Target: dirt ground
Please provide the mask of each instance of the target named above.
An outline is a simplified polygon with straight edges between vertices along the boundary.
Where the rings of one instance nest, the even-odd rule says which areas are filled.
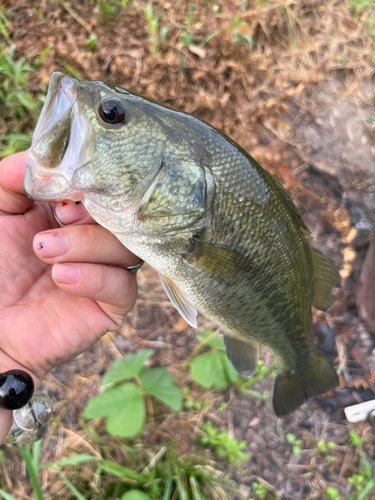
[[[222,130],[240,144],[268,170],[284,182],[314,239],[313,244],[334,261],[342,273],[343,287],[336,292],[336,301],[328,313],[314,311],[314,330],[323,349],[339,367],[340,388],[333,393],[308,402],[305,407],[284,420],[275,417],[271,404],[230,390],[222,394],[194,389],[200,399],[211,399],[213,403],[204,413],[191,410],[186,418],[169,416],[166,423],[159,422],[156,434],[144,436],[149,443],[156,443],[170,436],[180,435],[181,452],[190,452],[193,446],[192,434],[203,417],[226,429],[239,440],[246,440],[249,459],[245,464],[246,474],[231,473],[238,484],[238,498],[252,498],[250,485],[255,480],[283,499],[325,499],[328,486],[337,487],[342,499],[349,498],[352,490],[346,479],[358,470],[359,454],[349,440],[348,430],[352,428],[364,439],[364,449],[369,460],[374,460],[375,421],[370,419],[354,425],[347,423],[343,408],[358,401],[375,398],[375,359],[374,338],[357,316],[356,299],[359,278],[375,219],[375,132],[364,117],[375,117],[374,64],[374,40],[365,35],[367,14],[356,19],[349,2],[329,0],[266,2],[231,0],[224,2],[170,2],[163,0],[153,3],[159,36],[153,35],[144,13],[146,1],[135,1],[105,17],[93,0],[61,1],[9,0],[6,7],[13,13],[11,37],[17,48],[17,55],[36,59],[48,44],[51,48],[38,71],[33,74],[31,86],[35,92],[48,83],[51,70],[72,68],[84,78],[109,81],[152,97],[171,106],[194,114]],[[196,345],[196,332],[182,323],[178,314],[169,303],[152,268],[145,267],[139,273],[140,297],[121,332],[108,334],[88,352],[52,372],[45,383],[45,389],[55,401],[55,414],[64,425],[52,425],[43,447],[43,463],[52,461],[71,448],[85,452],[89,438],[77,424],[86,402],[97,393],[100,377],[115,358],[142,347],[155,349],[157,363],[176,374]],[[30,490],[18,460],[13,456],[3,472],[17,499],[29,498]],[[52,483],[54,473],[45,471],[43,486],[47,498],[64,498],[64,490],[60,483]],[[301,441],[301,454],[295,454],[285,437],[288,432]],[[316,443],[321,440],[335,443],[336,447],[325,454],[319,453]],[[273,379],[268,378],[255,385],[254,390],[272,392]],[[94,32],[99,43],[92,52],[87,49],[87,39]],[[244,24],[229,30],[236,13]],[[215,408],[224,400],[227,404],[225,411],[219,414]],[[188,25],[189,8],[194,10],[194,20]],[[211,326],[206,319],[199,318],[199,326]],[[168,28],[168,36],[162,40],[162,27]],[[264,350],[262,357],[268,364],[271,358]],[[207,34],[218,34],[202,45]],[[365,498],[375,498],[374,492]]]

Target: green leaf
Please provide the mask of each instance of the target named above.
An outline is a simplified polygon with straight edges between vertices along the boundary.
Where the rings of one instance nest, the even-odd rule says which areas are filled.
[[[79,491],[71,481],[59,470],[57,470],[58,475],[59,475],[62,480],[67,486],[74,495],[77,500],[85,500],[85,498]]]
[[[173,378],[165,368],[144,368],[140,374],[142,384],[147,393],[154,396],[171,408],[176,411],[180,411],[182,407],[182,391],[173,384]]]
[[[214,349],[218,350],[225,351],[225,346],[222,337],[217,336],[213,336],[208,342],[208,345]]]
[[[189,478],[192,491],[194,500],[204,500],[203,496],[202,496],[197,483],[196,477],[193,475],[191,475],[190,478]]]
[[[172,489],[173,481],[172,477],[167,477],[167,479],[163,497],[163,500],[169,500],[171,499],[171,495]]]
[[[180,478],[176,475],[175,477],[174,475],[175,482],[176,482],[180,500],[188,500],[187,495],[187,493],[184,487]]]
[[[43,49],[43,50],[41,54],[35,63],[35,68],[38,69],[42,64],[45,58],[48,54],[52,48],[52,46],[48,45]]]
[[[106,416],[107,418],[106,428],[109,433],[122,437],[130,437],[135,435],[143,428],[145,415],[145,402],[141,391],[139,387],[132,383],[127,383],[121,385],[109,388],[101,394],[92,399],[85,408],[83,414],[86,418],[93,419]]]
[[[207,330],[203,328],[199,328],[199,334],[197,335],[197,339],[205,343],[214,349],[219,350],[225,351],[225,347],[223,339],[221,335],[219,337],[219,335],[217,331]]]
[[[355,445],[356,447],[360,446],[362,442],[362,438],[352,429],[350,429],[349,432],[349,436],[351,443]]]
[[[223,353],[223,361],[228,381],[233,384],[238,382],[239,378],[239,376],[237,372],[229,360],[226,354],[227,353]]]
[[[26,468],[31,480],[34,492],[35,500],[44,500],[44,498],[39,480],[39,464],[36,465],[32,457],[29,447],[22,443],[20,446],[21,455],[25,462]]]
[[[144,493],[139,490],[133,490],[126,492],[121,498],[121,500],[150,500],[150,497]]]
[[[358,500],[364,500],[367,494],[371,491],[375,484],[375,478],[372,478],[366,485],[362,491],[358,496]]]
[[[120,478],[124,478],[136,481],[141,484],[145,484],[150,482],[150,477],[146,474],[139,474],[132,470],[122,466],[114,462],[107,460],[101,460],[99,465],[100,469],[104,470]]]
[[[66,62],[64,62],[62,63],[66,70],[67,69],[76,79],[81,80],[83,79],[79,71],[72,66],[68,63]]]
[[[70,456],[45,465],[41,468],[50,468],[55,466],[62,467],[78,464],[83,462],[100,460],[100,458],[87,454],[79,454],[71,456]]]
[[[0,489],[0,495],[6,500],[18,500],[10,494]]]
[[[40,461],[40,457],[42,442],[44,441],[40,440],[33,444],[32,449],[32,456],[35,470],[39,471]]]
[[[192,363],[190,369],[191,375],[195,382],[206,388],[214,386],[219,390],[224,388],[229,385],[223,358],[223,354],[219,352],[208,352],[197,357]]]
[[[129,353],[122,359],[114,363],[110,371],[104,375],[101,383],[104,385],[121,381],[127,379],[133,378],[138,375],[142,368],[145,362],[154,354],[154,350],[146,350],[142,349],[136,353]]]

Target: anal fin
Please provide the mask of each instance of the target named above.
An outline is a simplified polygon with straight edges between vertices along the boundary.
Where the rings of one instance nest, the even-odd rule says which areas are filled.
[[[228,358],[235,369],[241,376],[248,377],[255,369],[257,365],[259,357],[259,351],[258,344],[248,341],[243,341],[223,333],[224,342]]]
[[[158,273],[161,283],[169,299],[173,305],[190,326],[197,328],[197,310],[193,304],[186,297],[175,284],[174,282],[164,276],[160,273]]]

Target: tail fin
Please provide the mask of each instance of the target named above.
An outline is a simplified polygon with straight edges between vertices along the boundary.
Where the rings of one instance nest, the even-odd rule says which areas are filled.
[[[332,367],[321,353],[317,350],[316,355],[316,359],[313,365],[304,372],[280,374],[276,377],[273,396],[273,405],[276,415],[280,417],[286,416],[294,411],[306,401],[310,398],[323,394],[333,389],[339,385],[339,380],[337,375]]]

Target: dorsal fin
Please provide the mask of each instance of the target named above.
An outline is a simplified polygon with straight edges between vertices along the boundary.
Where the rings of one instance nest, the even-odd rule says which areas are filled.
[[[312,258],[313,270],[313,289],[314,291],[312,304],[316,309],[323,310],[328,309],[333,302],[334,298],[331,292],[333,288],[341,286],[341,277],[334,264],[331,260],[321,254],[321,252],[310,246],[310,250]]]
[[[305,235],[311,234],[309,230],[303,221],[296,207],[291,198],[291,194],[289,192],[284,186],[281,180],[276,177],[272,176],[269,172],[265,171],[275,183],[277,188],[278,188],[279,198],[283,203],[283,204],[288,210],[289,214],[293,217],[294,221],[300,228]]]
[[[314,307],[320,310],[327,310],[333,302],[334,298],[331,292],[332,288],[341,286],[341,278],[333,262],[324,256],[309,244],[309,249],[312,257],[313,273],[313,299],[312,303]],[[272,177],[279,189],[280,197],[288,208],[294,219],[303,232],[308,243],[310,242],[309,232],[291,199],[290,194],[284,187],[281,181],[275,177]]]

